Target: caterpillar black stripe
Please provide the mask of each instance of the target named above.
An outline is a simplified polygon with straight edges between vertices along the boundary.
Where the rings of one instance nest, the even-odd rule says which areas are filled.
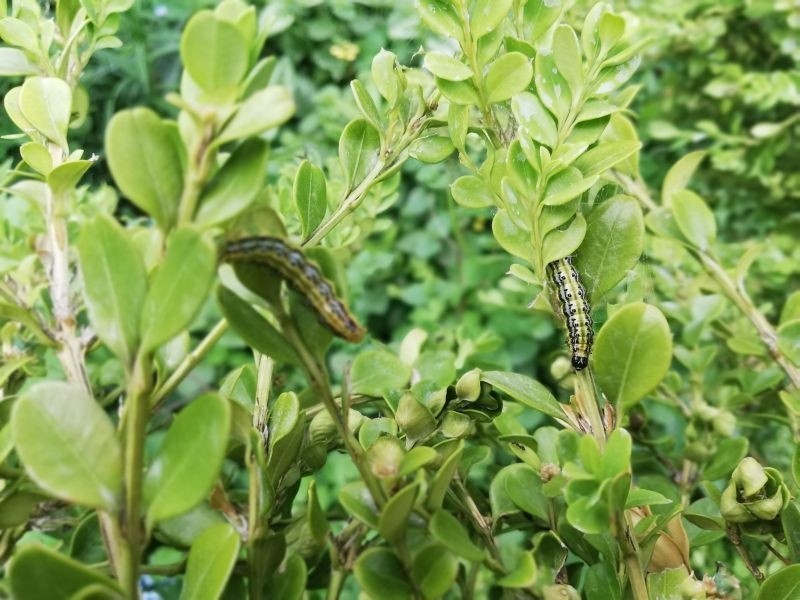
[[[571,363],[577,372],[587,367],[593,341],[591,310],[577,271],[572,263],[570,256],[552,262],[547,265],[548,276],[554,285],[558,300],[559,307],[566,325],[571,353]]]
[[[233,263],[239,262],[264,264],[279,274],[289,286],[304,297],[315,311],[320,321],[336,335],[350,342],[357,342],[364,338],[365,330],[350,313],[343,301],[336,297],[333,285],[322,274],[318,267],[307,259],[301,251],[286,244],[282,239],[268,236],[244,238],[226,243],[221,254],[221,260]]]

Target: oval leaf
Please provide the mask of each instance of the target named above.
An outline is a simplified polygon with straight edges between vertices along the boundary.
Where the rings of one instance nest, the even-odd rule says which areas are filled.
[[[339,143],[339,157],[347,179],[347,189],[351,190],[360,184],[373,169],[378,162],[381,148],[380,137],[376,129],[367,121],[363,119],[355,119],[348,124],[342,133]]]
[[[510,52],[501,56],[488,66],[485,81],[485,86],[488,91],[488,102],[493,103],[504,101],[509,99],[514,95],[524,90],[530,82],[533,75],[533,68],[528,58],[520,52]]]
[[[122,467],[120,446],[112,423],[100,406],[77,385],[60,382],[44,382],[31,387],[15,404],[11,419],[12,435],[15,447],[30,477],[43,489],[61,499],[110,511],[116,507],[122,484],[121,475]]]
[[[149,467],[144,481],[143,494],[147,508],[147,521],[151,524],[182,514],[201,502],[205,497],[216,479],[224,457],[230,425],[230,408],[228,402],[218,395],[209,393],[198,398],[187,405],[177,416],[167,432],[164,442]]]
[[[191,18],[187,24],[181,37],[180,52],[184,67],[194,82],[205,91],[213,92],[236,86],[244,77],[248,69],[249,51],[247,41],[234,24],[217,18],[211,11],[201,11]]]
[[[142,346],[147,351],[153,350],[169,340],[189,326],[205,302],[216,272],[216,250],[212,241],[198,231],[190,228],[183,228],[175,231],[170,237],[168,248],[164,259],[156,271],[142,309]]]
[[[575,266],[582,275],[586,291],[590,300],[598,298],[611,289],[637,264],[643,250],[644,238],[644,220],[640,206],[636,200],[628,196],[618,195],[595,207],[588,216],[586,236],[577,253]]]
[[[79,260],[84,283],[83,290],[91,323],[98,336],[126,365],[130,365],[137,350],[139,338],[139,320],[147,289],[146,270],[141,256],[131,239],[117,222],[105,215],[98,215],[83,228],[78,244]]]
[[[668,323],[662,313],[655,307],[639,302],[622,307],[604,324],[597,336],[594,354],[594,365],[598,383],[611,402],[617,405],[631,406],[657,386],[670,367],[672,352],[672,339]]]
[[[62,80],[54,77],[31,77],[24,82],[19,93],[19,108],[27,121],[44,136],[64,149],[68,148],[66,137],[72,103],[72,95],[69,85]]]
[[[386,548],[371,548],[361,554],[355,564],[354,569],[355,577],[361,587],[369,597],[390,600],[405,600],[412,598],[412,588],[406,577],[404,568],[402,564],[392,551]]]
[[[181,600],[203,600],[221,597],[238,555],[240,544],[240,538],[237,532],[227,523],[220,523],[207,528],[195,540],[189,553],[184,582],[180,597]]]
[[[695,193],[688,190],[681,190],[672,195],[672,208],[676,224],[688,242],[702,250],[707,250],[714,241],[716,236],[716,224],[714,215],[703,199]]]
[[[564,419],[564,413],[559,404],[547,388],[535,380],[523,375],[509,372],[495,371],[481,372],[481,380],[491,385],[517,401],[537,411],[557,419]]]

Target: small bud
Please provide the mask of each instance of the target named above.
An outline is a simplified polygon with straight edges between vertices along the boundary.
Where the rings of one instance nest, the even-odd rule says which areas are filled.
[[[412,393],[406,392],[400,398],[395,415],[395,420],[400,427],[406,434],[407,446],[410,447],[416,441],[423,438],[433,432],[436,428],[436,422],[432,414],[426,407],[419,403]]]
[[[731,412],[722,410],[712,422],[712,425],[715,432],[725,437],[730,437],[734,434],[736,426],[736,417]]]
[[[380,478],[390,478],[397,477],[400,465],[405,454],[400,442],[394,437],[384,436],[379,438],[372,444],[367,452],[367,461],[373,474]]]
[[[320,445],[327,446],[331,444],[338,436],[337,430],[332,418],[327,410],[323,410],[314,416],[310,422],[308,431],[309,439],[312,445]]]
[[[481,371],[478,369],[474,369],[462,375],[456,384],[455,388],[458,398],[467,402],[473,402],[478,399],[481,393]]]
[[[698,441],[694,441],[687,445],[684,451],[685,457],[695,463],[701,463],[706,461],[710,457],[712,453],[708,446]]]
[[[720,510],[723,517],[728,521],[734,523],[748,523],[756,521],[770,521],[776,518],[789,502],[790,494],[781,474],[774,468],[764,467],[751,457],[746,457],[741,461],[732,474],[730,482],[721,495],[720,504]]]

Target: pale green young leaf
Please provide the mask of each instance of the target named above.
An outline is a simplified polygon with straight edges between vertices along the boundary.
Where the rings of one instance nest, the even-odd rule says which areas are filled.
[[[580,47],[577,36],[573,28],[568,25],[564,24],[558,26],[555,30],[553,38],[552,48],[554,60],[560,74],[568,83],[573,99],[577,99],[581,95],[584,83],[583,78],[583,70]]]
[[[62,80],[54,77],[30,77],[22,84],[18,99],[20,110],[28,122],[47,139],[59,145],[62,149],[66,149],[68,144],[66,138],[72,104],[72,93],[68,84]]]
[[[545,237],[542,249],[542,261],[545,264],[574,253],[580,246],[585,236],[587,227],[585,218],[579,212],[566,229],[557,229],[550,232]]]
[[[0,76],[7,77],[29,76],[38,74],[39,70],[37,66],[29,60],[25,53],[15,48],[0,48]]]
[[[197,230],[190,228],[182,228],[174,231],[169,237],[166,255],[153,276],[142,310],[141,328],[142,346],[146,351],[151,351],[163,344],[189,326],[207,299],[216,271],[216,248],[211,239]]]
[[[533,68],[530,61],[524,54],[517,52],[510,52],[503,55],[489,65],[485,77],[485,85],[488,92],[488,103],[494,103],[501,102],[509,99],[514,95],[523,91],[529,84],[533,75]]]
[[[481,101],[477,89],[472,81],[467,80],[461,81],[451,81],[444,79],[436,78],[436,86],[445,98],[452,103],[460,105],[479,105]]]
[[[323,220],[327,210],[327,196],[326,179],[322,170],[307,160],[305,160],[300,164],[295,177],[293,191],[294,201],[301,222],[303,238],[307,236],[316,229]]]
[[[39,45],[39,38],[37,35],[25,21],[12,17],[5,17],[0,20],[0,38],[7,44],[11,46],[16,46],[35,55],[40,54]]]
[[[591,187],[597,180],[597,176],[584,177],[580,170],[574,167],[567,167],[553,176],[548,182],[542,202],[546,205],[551,206],[557,206],[569,202],[582,194]]]
[[[534,80],[538,97],[547,109],[556,116],[558,123],[563,123],[569,113],[572,103],[572,98],[568,82],[559,72],[551,51],[538,54],[534,64],[535,75]]]
[[[195,539],[189,553],[180,600],[211,600],[221,597],[236,560],[241,542],[239,534],[229,523],[220,523],[207,528]]]
[[[239,139],[259,135],[288,121],[293,115],[295,111],[295,106],[293,98],[289,89],[283,86],[269,86],[251,95],[244,101],[216,139],[214,144],[219,145]]]
[[[460,177],[453,182],[450,187],[453,198],[460,205],[470,208],[482,208],[492,206],[494,201],[491,191],[482,179],[473,175],[466,175]]]
[[[558,134],[555,122],[552,116],[545,108],[538,97],[528,92],[523,92],[512,97],[512,110],[515,117],[527,136],[552,149],[556,145]]]
[[[459,60],[449,55],[436,51],[426,52],[423,64],[424,68],[431,72],[435,76],[448,81],[462,81],[471,78],[474,74],[471,68]]]
[[[180,411],[169,428],[163,443],[148,468],[144,480],[143,493],[146,509],[147,522],[151,525],[186,512],[204,499],[218,476],[225,452],[230,426],[230,407],[228,401],[213,393],[207,393],[192,401]]]
[[[454,4],[449,0],[417,0],[416,6],[423,23],[437,34],[447,37],[451,37],[459,40],[463,38],[462,26],[461,19]]]
[[[52,158],[46,147],[42,143],[32,141],[24,144],[20,147],[20,153],[23,159],[29,166],[42,175],[47,175],[52,169]]]
[[[383,350],[374,349],[360,353],[353,361],[350,372],[350,393],[376,397],[382,397],[386,391],[393,389],[402,389],[407,385],[412,373],[412,369],[393,354]]]
[[[637,141],[617,141],[600,143],[577,159],[573,165],[583,172],[585,178],[601,174],[618,163],[624,160],[639,150],[642,144]]]
[[[497,28],[512,8],[513,0],[477,0],[474,4],[470,16],[470,29],[473,39],[477,39],[491,32]]]
[[[202,11],[195,14],[186,25],[181,38],[180,49],[181,59],[188,74],[199,87],[208,92],[215,92],[237,86],[243,79],[248,69],[249,50],[247,41],[235,25],[218,18],[210,11]],[[265,104],[263,108],[268,109],[270,105]]]
[[[339,157],[346,176],[347,189],[351,190],[359,185],[369,175],[379,162],[381,145],[380,137],[376,129],[367,121],[363,119],[355,119],[346,126],[339,140]]]
[[[368,120],[379,132],[382,128],[382,116],[375,102],[362,82],[355,78],[350,85],[355,101],[364,118]]]
[[[178,205],[183,187],[183,173],[180,142],[175,125],[162,120],[151,110],[144,108],[121,111],[110,120],[106,132],[105,144],[109,167],[114,178],[122,193],[138,207],[155,219],[161,229],[167,231],[173,226],[177,216]]]
[[[98,215],[84,226],[78,244],[79,261],[84,284],[83,289],[91,323],[97,335],[121,360],[126,365],[131,365],[138,348],[140,316],[147,291],[147,281],[144,263],[134,243],[118,223],[108,216]]]
[[[702,198],[693,192],[684,189],[674,193],[672,197],[672,210],[676,224],[688,242],[701,250],[708,250],[716,238],[716,223],[714,214]]]
[[[231,155],[210,182],[200,199],[195,222],[206,227],[216,225],[234,217],[250,206],[262,189],[268,156],[268,146],[263,140],[255,138],[244,141]]]
[[[393,495],[382,509],[378,524],[378,530],[383,537],[392,544],[403,544],[405,540],[409,517],[416,501],[419,485],[415,482],[406,486]]]
[[[101,407],[78,385],[55,381],[39,383],[27,390],[14,405],[11,422],[14,445],[27,473],[39,487],[61,500],[111,511],[116,508],[122,489],[122,471],[121,448],[113,425]]]
[[[371,73],[373,81],[380,95],[387,101],[390,106],[394,105],[400,93],[401,86],[399,76],[395,68],[396,64],[396,55],[382,48],[374,58],[371,64]]]
[[[61,164],[49,172],[45,178],[54,195],[59,197],[72,191],[78,184],[81,178],[92,165],[94,161],[88,160],[71,160]]]
[[[670,168],[665,177],[662,185],[661,194],[662,204],[667,207],[671,206],[672,198],[676,192],[685,189],[700,164],[707,155],[707,151],[695,151],[684,156],[680,159]]]

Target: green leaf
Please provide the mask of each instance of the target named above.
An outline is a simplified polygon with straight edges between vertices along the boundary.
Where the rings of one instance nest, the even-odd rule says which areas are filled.
[[[800,366],[800,318],[783,323],[777,330],[778,338],[778,348],[784,355],[787,358],[797,366]]]
[[[11,561],[8,575],[12,596],[17,600],[71,600],[83,589],[91,586],[104,594],[93,596],[111,599],[121,599],[123,595],[116,583],[99,572],[46,547],[39,544],[29,544],[20,548]]]
[[[508,52],[497,59],[488,66],[485,78],[485,86],[488,91],[488,103],[494,103],[501,102],[509,99],[514,95],[526,89],[533,75],[533,68],[528,57],[519,52]]]
[[[375,56],[371,64],[371,75],[376,88],[381,96],[387,101],[390,106],[394,106],[401,89],[400,80],[396,70],[396,55],[382,48]]]
[[[399,475],[402,476],[412,475],[436,459],[437,453],[435,449],[425,446],[419,446],[412,449],[404,455],[400,465]]]
[[[481,99],[477,89],[473,82],[469,80],[459,81],[449,81],[445,79],[435,78],[436,86],[445,98],[453,104],[462,105],[480,105]]]
[[[519,561],[514,569],[509,573],[498,580],[497,584],[505,588],[529,588],[535,583],[537,576],[537,567],[532,552],[528,551],[523,551],[519,558]]]
[[[795,563],[800,559],[800,508],[797,501],[791,501],[781,513],[781,521],[784,534],[786,538],[786,543],[789,549],[790,556]]]
[[[363,483],[359,481],[355,481],[342,486],[338,498],[339,502],[346,512],[364,523],[374,529],[378,529],[379,518],[373,501],[369,491]]]
[[[353,572],[357,581],[363,590],[370,598],[380,598],[384,600],[406,600],[413,597],[412,588],[408,581],[402,564],[392,551],[386,548],[374,547],[367,550],[360,555],[354,566]]]
[[[639,488],[632,488],[629,492],[625,506],[626,509],[643,506],[661,505],[672,504],[673,501],[659,493],[655,491]]]
[[[280,332],[246,302],[240,298],[227,288],[220,286],[218,290],[218,299],[224,315],[232,327],[247,344],[259,352],[271,357],[280,362],[297,366],[302,363],[293,348]]]
[[[468,208],[485,208],[493,205],[494,201],[491,190],[481,178],[471,175],[466,175],[458,178],[451,184],[450,189],[454,200],[459,204]]]
[[[515,256],[525,259],[529,262],[533,262],[530,234],[518,226],[511,218],[505,209],[500,209],[496,212],[492,222],[492,232],[495,238],[504,250]]]
[[[460,464],[464,449],[463,440],[460,440],[455,450],[447,457],[442,465],[436,473],[430,485],[428,492],[428,497],[426,503],[427,510],[434,511],[440,509],[451,482]]]
[[[657,600],[682,597],[681,586],[689,577],[684,566],[650,574],[647,581],[649,596],[651,600]]]
[[[676,224],[688,242],[702,250],[708,250],[715,240],[716,236],[716,224],[714,215],[703,199],[695,193],[688,190],[682,190],[672,194],[672,209]]]
[[[568,167],[554,175],[548,182],[544,197],[542,201],[545,205],[552,206],[556,206],[564,204],[574,199],[590,188],[597,180],[596,176],[584,178],[580,170],[574,167]]]
[[[324,544],[326,537],[330,530],[330,527],[325,513],[320,504],[318,493],[316,491],[316,482],[312,479],[309,483],[306,519],[310,533],[315,541],[319,544]]]
[[[212,600],[221,597],[238,555],[240,544],[240,537],[229,523],[220,523],[207,528],[195,540],[189,553],[184,581],[180,596],[180,600]]]
[[[548,507],[548,502],[542,491],[542,481],[540,475],[529,466],[525,464],[518,463],[507,466],[500,472],[504,474],[502,478],[506,494],[516,507],[528,514],[536,517],[545,522],[549,522]]]
[[[15,321],[26,327],[35,337],[38,343],[54,348],[59,348],[59,343],[46,332],[42,327],[34,311],[30,309],[25,309],[15,304],[9,304],[4,302],[0,302],[0,318]],[[3,368],[14,363],[13,359],[4,357],[3,367],[0,368],[0,373],[4,373]],[[0,385],[6,382],[0,378]],[[6,376],[11,374],[7,372]]]
[[[218,146],[236,140],[259,135],[288,121],[295,112],[295,106],[293,98],[289,89],[283,86],[269,86],[249,96],[242,104],[214,142]],[[269,110],[264,109],[269,106]]]
[[[554,60],[560,74],[568,83],[573,99],[579,98],[583,89],[583,69],[581,57],[581,50],[575,30],[568,25],[562,24],[556,28],[553,36],[552,49]]]
[[[429,523],[429,530],[432,537],[457,555],[470,561],[482,561],[485,557],[485,551],[472,542],[466,530],[456,517],[444,510],[438,510],[432,516]]]
[[[426,53],[423,64],[424,68],[431,72],[435,76],[448,81],[464,81],[474,76],[472,69],[457,59],[449,55],[440,52],[432,51]]]
[[[622,593],[618,579],[614,569],[613,565],[607,562],[601,562],[593,565],[589,567],[584,587],[584,591],[586,600],[622,600]]]
[[[230,408],[228,402],[216,394],[208,393],[190,402],[177,416],[168,430],[162,445],[149,466],[144,480],[143,491],[148,523],[152,524],[182,514],[198,504],[203,500],[216,480],[224,457],[230,425]]]
[[[800,318],[800,289],[790,294],[786,299],[780,315],[779,322],[780,325]]]
[[[304,593],[306,588],[307,574],[307,569],[303,557],[298,554],[293,554],[287,558],[284,569],[272,575],[268,580],[264,595],[265,598],[274,598],[284,600],[300,600],[305,597]]]
[[[293,192],[294,200],[302,226],[302,236],[306,237],[317,228],[324,218],[327,208],[326,178],[322,170],[306,160],[300,164],[295,177]]]
[[[84,284],[83,289],[91,323],[99,338],[127,365],[131,364],[138,348],[140,315],[147,291],[146,271],[142,258],[133,242],[122,228],[111,217],[99,215],[84,226],[78,244],[78,252]]]
[[[661,194],[662,205],[666,207],[670,207],[674,194],[686,188],[691,178],[699,165],[707,154],[707,151],[695,151],[686,155],[679,160],[670,168],[665,177],[662,185]]]
[[[449,0],[419,0],[416,4],[417,9],[423,23],[437,34],[447,37],[451,37],[459,40],[463,38],[461,23],[461,19],[453,3]]]
[[[469,130],[470,120],[470,112],[469,107],[462,105],[454,104],[450,104],[448,111],[448,118],[447,129],[454,147],[462,153],[466,152],[466,141]]]
[[[375,102],[362,82],[355,78],[350,85],[357,105],[363,116],[378,130],[382,129],[383,120],[381,115]]]
[[[792,565],[782,569],[770,576],[762,583],[758,593],[757,600],[792,600],[797,598],[800,593],[800,565]]]
[[[70,192],[76,187],[84,174],[91,166],[93,162],[89,160],[70,160],[58,166],[47,174],[46,180],[54,195],[58,197]]]
[[[199,202],[199,209],[194,220],[199,225],[207,227],[221,223],[236,216],[252,204],[262,187],[268,159],[268,146],[263,140],[257,138],[244,141],[231,155],[215,175],[202,195]]]
[[[541,413],[557,419],[564,419],[564,413],[560,405],[547,388],[535,380],[523,375],[510,372],[494,371],[483,371],[481,375],[481,379],[509,396],[515,400]]]
[[[408,152],[411,157],[423,163],[432,164],[443,161],[452,154],[455,149],[449,135],[443,135],[435,130],[428,129],[409,145]]]
[[[385,539],[392,544],[401,544],[405,542],[408,520],[415,503],[419,486],[414,482],[406,486],[393,495],[383,508],[378,523],[378,530]]]
[[[537,97],[529,92],[525,91],[514,96],[512,100],[512,110],[515,117],[527,136],[536,141],[550,148],[556,147],[558,134],[554,119]]]
[[[178,206],[183,187],[183,172],[180,143],[174,123],[163,121],[151,109],[137,108],[119,112],[110,120],[106,130],[105,146],[110,170],[122,193],[139,208],[154,218],[162,230],[167,231],[173,226],[177,216]]]
[[[188,74],[199,87],[208,92],[216,92],[237,86],[243,79],[248,69],[249,57],[248,43],[235,25],[217,18],[211,11],[202,11],[195,14],[187,23],[182,34],[180,46],[181,59]]]
[[[597,299],[610,290],[637,264],[643,250],[644,242],[644,220],[640,206],[636,200],[628,196],[617,195],[596,206],[588,216],[586,235],[577,253],[575,265],[581,275],[589,300]]]
[[[412,577],[417,587],[425,598],[440,598],[453,588],[458,571],[459,565],[458,560],[442,545],[433,543],[422,548],[414,557],[411,571]]]
[[[27,76],[35,75],[39,73],[39,69],[34,63],[29,60],[24,52],[15,48],[6,48],[0,48],[0,76],[4,77]],[[17,124],[16,118],[14,123]]]
[[[394,389],[404,389],[407,385],[412,373],[412,368],[404,363],[394,355],[384,350],[368,350],[359,354],[352,363],[350,374],[351,393],[375,397],[381,397],[388,391]]]
[[[615,165],[623,161],[634,154],[640,149],[641,145],[640,141],[618,141],[614,142],[607,142],[601,143],[579,157],[574,164],[587,178],[596,175],[600,175]]]
[[[496,29],[510,11],[514,0],[476,0],[470,14],[470,28],[473,39],[476,40]]]
[[[101,407],[77,385],[59,382],[41,382],[24,392],[13,408],[11,423],[14,445],[31,479],[44,490],[56,497],[70,502],[100,508],[110,511],[115,510],[122,485],[121,450],[114,427]]]
[[[594,365],[598,383],[611,402],[619,406],[631,406],[655,388],[669,369],[672,353],[672,341],[669,326],[663,314],[656,308],[639,301],[625,306],[616,312],[603,326],[597,336],[594,354]]]
[[[68,84],[59,78],[51,77],[32,77],[25,80],[20,89],[18,101],[20,110],[28,122],[42,135],[66,150],[68,146],[66,137],[72,105],[72,93]]]
[[[586,221],[582,214],[577,214],[569,226],[565,229],[560,229],[552,231],[546,235],[542,250],[542,260],[546,264],[574,253],[580,246],[584,239],[586,231]]]
[[[722,439],[718,444],[716,450],[709,461],[703,468],[702,475],[705,480],[711,481],[724,478],[728,478],[734,469],[747,454],[749,442],[747,438],[743,437],[735,437],[737,438]]]
[[[346,176],[347,190],[352,190],[368,177],[379,161],[381,146],[380,137],[376,129],[367,121],[363,119],[355,119],[346,126],[340,138],[339,145],[339,157]]]
[[[296,394],[292,392],[284,392],[278,396],[270,409],[269,423],[270,439],[268,449],[268,457],[266,469],[270,482],[277,488],[285,474],[297,463],[304,436],[304,413],[301,409],[299,400]]]
[[[569,84],[559,72],[551,50],[549,53],[538,53],[534,65],[535,74],[534,78],[537,94],[543,104],[556,118],[559,123],[563,123],[569,113],[572,101]]]
[[[216,249],[212,241],[197,230],[190,228],[180,228],[170,235],[167,251],[163,261],[155,272],[143,306],[141,326],[142,334],[142,346],[145,351],[152,351],[172,338],[190,325],[205,302],[216,273]]]
[[[23,144],[20,148],[20,153],[23,160],[32,168],[41,174],[46,175],[52,170],[52,157],[44,144],[34,141]]]

